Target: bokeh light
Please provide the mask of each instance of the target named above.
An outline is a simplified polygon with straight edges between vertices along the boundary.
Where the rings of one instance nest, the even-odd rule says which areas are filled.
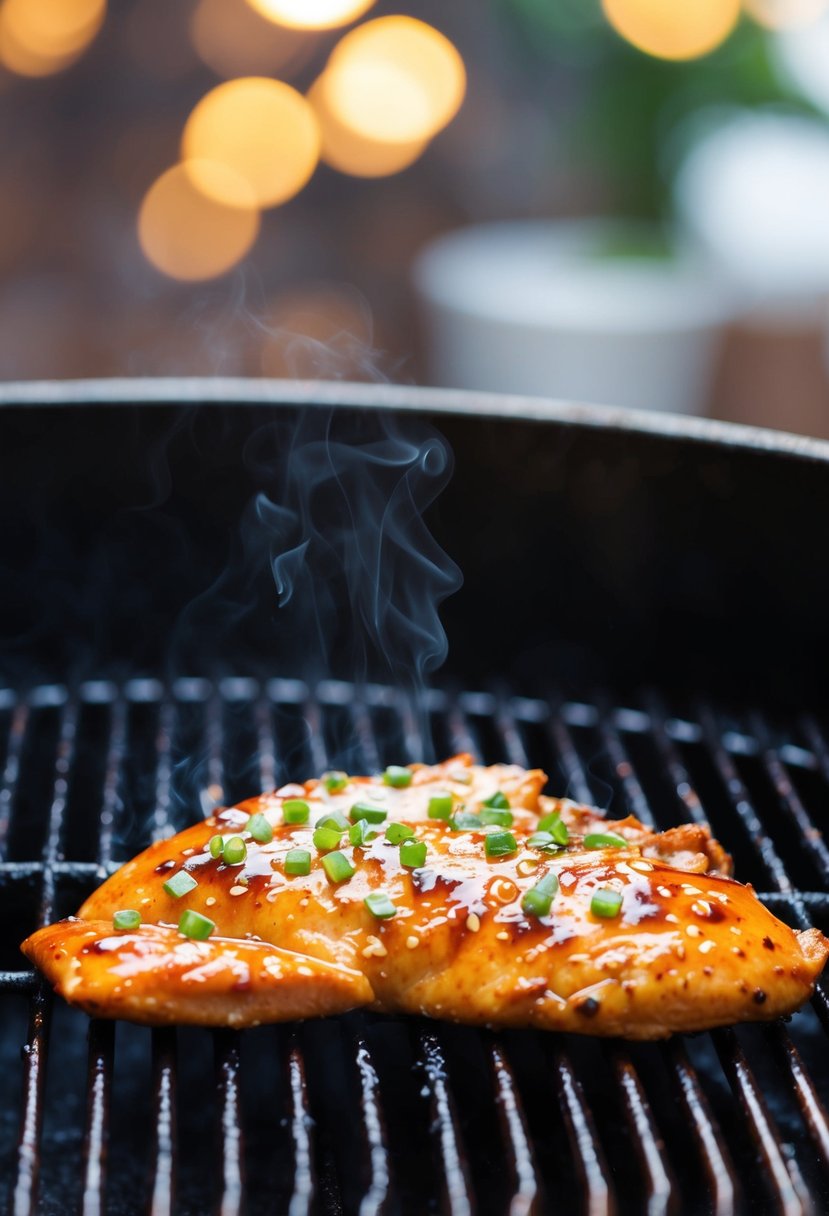
[[[386,176],[402,171],[416,161],[428,145],[428,141],[419,140],[408,143],[381,142],[361,136],[340,122],[329,104],[327,93],[327,78],[324,73],[313,85],[308,96],[318,118],[321,134],[321,157],[329,166],[349,175],[370,178]]]
[[[312,175],[319,158],[320,138],[318,125],[312,106],[302,95],[285,83],[260,77],[247,77],[226,82],[213,89],[196,105],[185,126],[182,145],[184,159],[193,161],[192,169],[200,188],[220,201],[231,202],[222,193],[222,179],[211,173],[202,181],[199,166],[203,161],[223,163],[249,183],[259,206],[268,207],[283,203],[299,192]]]
[[[739,19],[741,7],[740,0],[602,0],[604,13],[616,32],[640,50],[656,57],[672,60],[693,59],[709,53],[718,47],[731,33]]]
[[[797,28],[808,25],[816,21],[829,6],[829,0],[744,0],[744,8],[753,19],[765,27],[773,30]]]
[[[39,76],[59,71],[73,62],[86,48],[98,32],[106,14],[106,0],[4,0],[0,9],[0,63],[20,75]]]
[[[139,241],[146,257],[156,268],[172,278],[187,281],[197,281],[217,277],[233,267],[251,248],[259,229],[259,215],[254,194],[247,181],[225,165],[203,161],[197,164],[180,163],[164,172],[150,187],[141,205],[138,222]],[[211,194],[206,193],[196,185],[196,181],[212,186]]]
[[[220,76],[226,78],[249,75],[283,75],[300,67],[312,53],[316,44],[313,34],[276,25],[267,20],[244,0],[200,0],[190,18],[190,34],[195,48],[202,61]]]
[[[789,87],[799,92],[813,104],[829,114],[829,6],[815,20],[807,25],[791,26],[779,30],[770,41],[773,66],[780,79]]]
[[[327,106],[339,122],[363,138],[384,143],[412,144],[430,139],[452,119],[461,105],[465,93],[466,75],[461,56],[450,41],[428,24],[410,17],[394,16],[376,19],[357,27],[344,36],[334,49],[325,70]]]
[[[337,28],[353,21],[360,17],[372,7],[376,0],[247,0],[251,7],[271,21],[290,28],[319,30]]]

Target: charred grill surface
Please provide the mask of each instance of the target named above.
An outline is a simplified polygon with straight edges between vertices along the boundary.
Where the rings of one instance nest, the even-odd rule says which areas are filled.
[[[92,1022],[51,999],[17,952],[17,941],[36,926],[73,910],[109,870],[145,845],[194,821],[214,806],[332,766],[365,772],[423,753],[418,721],[405,699],[384,688],[328,684],[311,691],[296,682],[229,679],[215,685],[194,678],[166,690],[154,681],[85,684],[73,695],[57,685],[1,694],[0,890],[6,925],[0,944],[1,1163],[9,1185],[3,1206],[14,1213],[262,1213],[583,1212],[820,1212],[829,1205],[828,991],[823,981],[810,1005],[789,1024],[749,1027],[658,1045],[604,1045],[526,1031],[495,1035],[451,1026],[362,1015],[244,1033],[174,1032]],[[829,752],[821,723],[724,718],[709,706],[665,707],[655,695],[632,707],[525,699],[504,693],[431,693],[429,721],[437,754],[470,749],[482,759],[544,765],[555,790],[665,828],[705,817],[734,857],[736,870],[791,927],[829,926],[827,856],[817,824],[829,792]]]

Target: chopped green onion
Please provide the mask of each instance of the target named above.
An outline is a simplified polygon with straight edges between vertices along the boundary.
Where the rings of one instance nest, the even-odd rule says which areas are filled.
[[[488,858],[505,856],[514,853],[518,847],[515,838],[511,833],[503,831],[489,833],[485,839],[485,853]]]
[[[312,840],[315,848],[322,852],[328,852],[338,847],[340,843],[342,834],[340,831],[327,827],[317,827],[313,833]]]
[[[286,824],[302,824],[308,822],[310,811],[309,805],[306,801],[298,799],[288,799],[282,804],[283,820]]]
[[[187,910],[182,913],[178,925],[179,932],[191,939],[202,941],[208,939],[216,927],[215,923],[207,917],[193,910]]]
[[[482,801],[482,806],[493,809],[509,809],[510,803],[506,796],[501,791],[497,791],[492,796]]]
[[[385,839],[396,846],[406,840],[414,837],[414,830],[406,824],[398,823],[392,823],[385,829]]]
[[[288,851],[285,856],[284,865],[285,874],[301,876],[306,876],[310,873],[311,865],[311,856],[309,851],[305,849],[296,848]]]
[[[584,847],[588,849],[617,848],[628,847],[628,842],[622,837],[613,833],[593,833],[584,837]]]
[[[425,864],[427,847],[425,842],[411,839],[402,841],[399,850],[400,862],[402,866],[413,869],[420,868]]]
[[[326,814],[317,821],[314,826],[317,828],[327,828],[335,830],[341,834],[349,829],[349,821],[342,812],[337,811]]]
[[[246,829],[251,835],[254,840],[263,844],[270,843],[273,839],[273,828],[265,815],[261,813],[257,813],[250,817],[246,825]]]
[[[591,900],[590,911],[595,916],[605,918],[613,918],[617,916],[622,906],[622,896],[619,892],[606,888],[600,888],[595,891]]]
[[[364,903],[373,916],[379,919],[386,919],[393,918],[397,912],[397,908],[388,895],[382,892],[373,892],[364,898]]]
[[[563,821],[559,813],[555,812],[541,818],[537,825],[538,830],[549,832],[552,836],[556,844],[563,847],[569,843],[569,832],[567,826]]]
[[[333,770],[323,773],[321,780],[326,790],[330,793],[338,793],[345,789],[349,781],[348,774],[342,771]]]
[[[555,851],[562,847],[554,838],[552,834],[548,831],[537,831],[530,836],[527,840],[527,846],[533,848]]]
[[[383,782],[386,786],[390,786],[396,788],[406,788],[411,784],[413,775],[411,771],[407,768],[399,766],[388,766],[383,774]]]
[[[480,811],[480,820],[483,825],[495,825],[505,827],[511,826],[513,822],[513,814],[508,810],[487,808]]]
[[[118,930],[132,930],[138,928],[141,923],[141,917],[139,911],[128,909],[116,911],[113,916],[113,927]]]
[[[558,877],[554,874],[550,873],[541,878],[530,890],[526,892],[522,900],[522,909],[526,914],[540,917],[548,915],[552,905],[552,901],[559,887]]]
[[[243,839],[238,836],[233,836],[224,841],[223,858],[226,865],[237,865],[242,863],[246,860],[247,854],[247,848]]]
[[[388,812],[384,809],[370,804],[358,802],[353,805],[349,813],[350,821],[355,822],[361,819],[367,820],[368,822],[378,824],[383,822],[388,816]]]
[[[219,858],[223,855],[224,841],[222,835],[215,835],[210,838],[209,845],[209,851],[211,856],[215,859]]]
[[[356,872],[355,868],[342,852],[331,852],[322,858],[322,865],[329,879],[333,882],[338,884],[348,879]]]
[[[447,793],[431,796],[428,803],[428,817],[432,819],[440,819],[447,820],[451,817],[453,806],[453,800],[452,795]]]
[[[348,834],[350,843],[355,846],[362,846],[377,838],[379,833],[371,828],[368,820],[362,818],[350,826]]]
[[[450,827],[454,830],[458,831],[465,830],[477,830],[483,826],[480,816],[472,812],[458,811],[450,821]]]
[[[185,870],[181,870],[175,874],[163,884],[163,888],[166,893],[172,897],[178,899],[191,891],[198,886],[197,880]]]

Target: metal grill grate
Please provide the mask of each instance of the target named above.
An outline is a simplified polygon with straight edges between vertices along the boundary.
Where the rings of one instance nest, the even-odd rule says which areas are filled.
[[[423,753],[419,715],[394,691],[329,683],[311,693],[297,682],[192,679],[165,690],[155,681],[86,684],[72,697],[62,687],[39,687],[25,697],[0,692],[0,900],[5,928],[0,941],[0,1152],[9,1187],[7,1208],[14,1213],[252,1213],[511,1213],[643,1213],[820,1212],[829,1209],[829,1053],[829,992],[824,985],[791,1024],[744,1028],[658,1045],[607,1044],[530,1032],[495,1035],[463,1028],[364,1015],[245,1033],[155,1030],[93,1022],[53,1001],[16,951],[19,940],[39,923],[70,913],[106,873],[155,837],[170,834],[219,804],[334,766],[361,772]],[[813,718],[776,728],[757,716],[727,720],[705,705],[673,714],[654,696],[631,708],[527,699],[506,695],[433,692],[428,698],[428,723],[438,755],[460,750],[547,768],[553,790],[664,826],[705,817],[735,857],[737,870],[789,924],[829,926],[829,851],[818,828],[829,798],[829,744]]]

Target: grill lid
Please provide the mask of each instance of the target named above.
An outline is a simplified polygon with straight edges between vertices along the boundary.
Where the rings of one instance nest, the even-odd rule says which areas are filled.
[[[0,1085],[3,1091],[0,1151],[11,1186],[9,1211],[27,1213],[267,1213],[534,1213],[803,1212],[827,1210],[829,1061],[827,984],[789,1025],[752,1026],[656,1045],[606,1044],[532,1032],[492,1034],[459,1027],[361,1014],[245,1033],[155,1030],[92,1021],[50,998],[17,951],[17,942],[38,924],[71,912],[105,873],[156,837],[176,831],[214,806],[333,766],[368,772],[424,751],[412,706],[390,689],[329,683],[312,693],[297,682],[228,679],[215,686],[194,678],[165,691],[155,680],[85,684],[75,696],[57,685],[1,694],[0,891],[5,929],[0,946]],[[491,695],[431,693],[427,707],[435,752],[471,750],[490,762],[501,759],[546,766],[553,790],[660,826],[706,817],[734,858],[739,878],[753,882],[776,913],[795,927],[829,924],[828,851],[815,821],[829,793],[829,749],[817,720],[769,725],[759,714],[731,720],[705,705],[674,715],[653,696],[634,708]]]

